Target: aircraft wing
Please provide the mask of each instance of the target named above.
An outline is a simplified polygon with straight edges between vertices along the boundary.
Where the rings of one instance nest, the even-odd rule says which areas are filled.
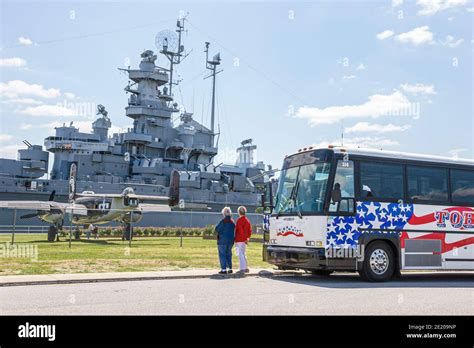
[[[51,201],[0,201],[0,208],[17,209],[31,210],[50,211],[53,209],[57,209],[68,212],[72,211],[76,214],[83,215],[87,215],[87,209],[85,205],[79,204],[64,203]]]
[[[51,208],[55,207],[49,201],[0,201],[0,208],[16,209],[35,210],[42,210],[47,211],[51,210]]]
[[[168,205],[160,204],[147,204],[141,203],[143,204],[140,204],[141,211],[145,213],[152,212],[169,212],[172,210],[171,209]]]
[[[106,198],[119,198],[124,196],[121,194],[110,194],[92,193],[76,193],[76,197],[87,197]]]
[[[168,202],[169,198],[168,196],[161,196],[145,195],[129,194],[128,196],[129,198],[133,198],[141,200],[150,200],[157,201]]]
[[[63,208],[66,213],[72,213],[75,215],[87,215],[87,208],[85,205],[81,204],[61,203],[64,204],[63,207]]]
[[[168,202],[169,198],[168,196],[164,196],[142,195],[132,194],[128,194],[125,196],[129,198],[133,198],[141,200],[150,200],[157,201]],[[75,196],[82,197],[86,197],[107,198],[120,198],[125,197],[123,194],[101,194],[93,193],[95,194],[89,193],[79,193]]]

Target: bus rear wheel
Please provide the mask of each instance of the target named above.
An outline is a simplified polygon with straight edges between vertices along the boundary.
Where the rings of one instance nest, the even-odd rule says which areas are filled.
[[[395,256],[391,247],[385,241],[377,241],[370,244],[366,249],[364,255],[364,260],[362,264],[362,269],[358,271],[360,275],[364,280],[374,282],[383,282],[392,278],[395,270]]]

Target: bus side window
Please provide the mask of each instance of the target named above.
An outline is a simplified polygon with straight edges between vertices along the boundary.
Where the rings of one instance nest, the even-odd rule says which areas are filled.
[[[369,162],[363,161],[360,164],[360,174],[361,198],[370,198],[380,200],[397,200],[403,198],[404,194],[404,183],[403,166],[398,164]]]
[[[346,160],[338,160],[334,182],[333,190],[335,189],[340,190],[341,196],[341,202],[331,202],[329,209],[329,211],[334,212],[338,211],[343,212],[354,212],[354,193],[355,189],[354,184],[354,166],[352,161]]]

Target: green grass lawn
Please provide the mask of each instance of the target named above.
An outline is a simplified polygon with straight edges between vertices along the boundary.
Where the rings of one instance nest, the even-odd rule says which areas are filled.
[[[119,237],[107,237],[96,240],[89,240],[73,241],[70,249],[67,240],[62,237],[60,242],[48,243],[44,234],[30,234],[28,235],[15,235],[15,241],[18,246],[37,245],[38,254],[37,261],[30,258],[10,257],[5,257],[6,242],[11,242],[11,235],[0,235],[0,275],[72,273],[107,272],[174,270],[193,268],[219,268],[216,240],[205,240],[199,237],[183,237],[183,247],[180,247],[180,237],[146,237],[133,239],[130,249],[127,241],[123,242]],[[262,243],[250,242],[248,247],[247,256],[250,267],[260,268],[270,266],[262,260]],[[238,257],[233,255],[234,269],[238,269]]]

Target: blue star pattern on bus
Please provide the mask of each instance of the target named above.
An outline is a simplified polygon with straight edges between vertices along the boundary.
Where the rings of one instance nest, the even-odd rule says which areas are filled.
[[[265,214],[263,218],[263,229],[267,231],[269,231],[270,227],[270,216],[269,214]]]
[[[413,214],[413,204],[374,202],[357,202],[357,212],[356,216],[341,216],[330,218],[327,225],[328,229],[326,247],[356,248],[361,232],[367,229],[375,229],[370,232],[380,233],[379,230],[383,232],[396,231],[401,231],[409,221]]]

